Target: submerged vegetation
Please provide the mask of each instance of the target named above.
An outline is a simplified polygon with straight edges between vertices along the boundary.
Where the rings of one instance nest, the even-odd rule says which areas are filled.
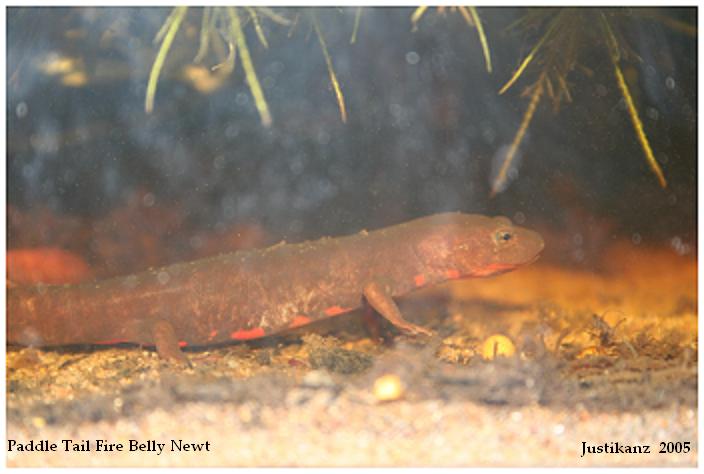
[[[201,14],[200,43],[194,62],[201,62],[208,53],[210,42],[225,42],[229,51],[227,58],[223,62],[212,67],[213,70],[225,66],[227,73],[233,73],[235,66],[235,58],[239,51],[246,80],[263,125],[269,127],[272,122],[271,114],[252,61],[244,29],[250,22],[258,39],[265,48],[269,47],[259,16],[265,17],[277,24],[290,27],[288,35],[291,36],[303,17],[315,33],[321,48],[338,105],[342,122],[347,122],[347,111],[344,97],[322,29],[314,8],[300,9],[291,20],[267,7],[204,7]],[[160,45],[149,76],[145,102],[145,111],[150,114],[153,110],[157,84],[165,60],[172,45],[175,36],[181,27],[189,7],[174,7],[157,34],[153,42]],[[451,10],[460,13],[468,25],[477,29],[485,58],[487,71],[492,72],[491,59],[487,40],[478,14],[475,7],[452,7]],[[356,8],[350,44],[355,44],[361,19],[362,7]],[[411,20],[415,30],[427,7],[419,7],[413,14]],[[444,7],[439,7],[439,11],[444,13]],[[241,19],[241,9],[245,13]]]
[[[626,40],[623,30],[636,17],[649,21],[656,21],[682,34],[696,36],[696,27],[665,16],[653,9],[595,8],[532,8],[506,29],[511,34],[530,36],[537,37],[528,53],[498,92],[501,96],[523,79],[531,81],[520,93],[530,99],[517,131],[492,182],[491,196],[501,192],[508,186],[509,172],[522,142],[539,106],[547,95],[556,114],[562,104],[572,102],[570,75],[576,70],[590,77],[594,74],[581,60],[590,51],[601,50],[609,59],[614,76],[647,163],[663,189],[668,186],[665,175],[654,155],[621,66],[624,61],[641,60]],[[310,31],[315,33],[326,64],[331,87],[334,92],[342,122],[347,122],[348,115],[343,92],[315,8],[288,9],[294,14],[292,19],[267,7],[203,7],[201,11],[200,44],[194,62],[203,62],[211,45],[218,45],[217,51],[229,51],[211,70],[221,69],[227,75],[235,70],[236,56],[240,56],[244,75],[262,124],[266,127],[272,125],[272,116],[255,68],[246,39],[246,28],[251,28],[262,46],[270,47],[262,26],[263,17],[280,26],[289,27],[289,38],[300,23],[307,23]],[[149,77],[145,101],[145,112],[152,113],[159,76],[174,39],[186,18],[188,7],[174,7],[154,39],[159,46]],[[476,7],[437,7],[437,15],[460,14],[469,27],[476,29],[488,74],[493,70],[489,44]],[[421,6],[414,10],[410,18],[413,31],[417,30],[429,7]],[[363,7],[356,7],[350,43],[356,44]]]
[[[268,106],[256,73],[251,57],[237,7],[204,7],[202,11],[202,18],[199,50],[193,62],[200,62],[207,55],[211,41],[224,41],[229,49],[228,55],[224,62],[214,66],[213,70],[225,66],[226,72],[230,73],[234,70],[236,54],[239,52],[246,79],[262,121],[262,125],[269,126],[272,121]],[[155,38],[155,43],[161,43],[150,73],[145,102],[145,111],[150,114],[153,110],[157,84],[164,61],[170,49],[176,34],[180,28],[187,13],[188,7],[180,6],[174,8]],[[260,24],[257,10],[286,25],[289,21],[266,8],[244,8],[247,14],[246,22],[251,21],[262,45],[269,47]]]
[[[487,72],[491,73],[492,69],[491,57],[488,42],[479,16],[476,7],[458,6],[448,8],[453,12],[459,12],[463,18],[470,27],[476,28],[482,48],[483,53],[485,60]],[[411,17],[414,31],[418,29],[418,24],[428,7],[422,5],[414,11]],[[446,7],[438,7],[438,13],[444,15],[446,11]]]
[[[653,153],[628,85],[625,80],[621,67],[622,60],[640,59],[636,52],[628,45],[619,29],[625,22],[632,21],[631,10],[626,15],[623,9],[564,8],[560,9],[533,9],[508,28],[524,32],[537,31],[542,35],[522,61],[511,77],[499,91],[501,95],[511,87],[531,68],[538,76],[521,94],[529,97],[530,101],[518,130],[507,152],[501,167],[492,185],[492,195],[505,189],[508,171],[538,106],[546,92],[552,102],[554,110],[558,111],[562,102],[572,102],[568,75],[578,68],[590,76],[593,72],[580,63],[580,56],[596,46],[604,50],[611,62],[616,81],[627,108],[632,123],[648,164],[663,189],[667,186],[666,178]],[[685,26],[671,20],[666,26]]]
[[[272,117],[252,60],[249,47],[246,40],[245,27],[251,24],[259,41],[265,48],[269,47],[259,16],[261,15],[280,25],[290,26],[289,37],[300,22],[300,12],[291,20],[267,7],[203,7],[202,15],[199,50],[193,62],[201,62],[208,53],[210,42],[224,42],[228,48],[227,58],[222,63],[215,65],[213,70],[224,66],[227,73],[232,73],[235,68],[235,59],[239,52],[246,80],[263,125],[267,127],[272,124]],[[150,73],[145,102],[145,111],[150,114],[153,110],[157,83],[165,59],[169,51],[176,33],[181,26],[189,7],[174,7],[155,38],[155,43],[161,43]],[[325,59],[330,78],[330,82],[335,92],[342,122],[347,122],[347,113],[343,93],[333,66],[332,59],[328,51],[325,39],[314,9],[305,9],[305,15],[316,34]],[[358,8],[352,42],[354,42],[359,21],[360,8]]]

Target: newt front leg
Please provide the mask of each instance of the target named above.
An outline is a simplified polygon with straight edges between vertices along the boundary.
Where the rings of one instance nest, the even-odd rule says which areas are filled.
[[[387,287],[376,280],[366,285],[363,291],[364,296],[368,304],[382,316],[400,330],[411,335],[423,334],[428,336],[432,336],[433,332],[421,326],[415,325],[404,319],[398,307],[394,301]]]

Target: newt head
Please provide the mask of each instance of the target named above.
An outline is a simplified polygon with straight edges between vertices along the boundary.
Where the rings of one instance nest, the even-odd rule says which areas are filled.
[[[544,242],[539,233],[522,227],[513,225],[507,217],[491,217],[455,213],[437,215],[438,220],[430,226],[430,230],[419,242],[416,247],[416,254],[432,273],[441,274],[450,279],[473,277],[485,277],[510,271],[520,266],[531,263],[537,259],[544,247]]]

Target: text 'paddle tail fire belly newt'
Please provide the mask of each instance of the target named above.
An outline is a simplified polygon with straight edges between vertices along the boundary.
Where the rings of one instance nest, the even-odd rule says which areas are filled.
[[[366,304],[402,331],[412,334],[431,334],[428,330],[405,320],[393,299],[417,289],[452,279],[489,276],[509,271],[535,260],[543,248],[543,240],[536,232],[513,225],[507,218],[444,212],[374,231],[336,238],[328,238],[296,244],[279,244],[263,250],[242,251],[197,261],[176,264],[132,275],[83,284],[62,286],[40,285],[8,288],[7,341],[14,344],[42,346],[128,342],[155,346],[162,357],[185,361],[179,348],[258,338],[354,310]]]

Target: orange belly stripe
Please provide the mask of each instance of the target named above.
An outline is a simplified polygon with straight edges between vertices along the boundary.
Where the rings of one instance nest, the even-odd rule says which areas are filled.
[[[243,340],[259,338],[265,336],[265,332],[263,328],[254,328],[249,330],[240,330],[236,331],[231,334],[231,338],[237,340]]]
[[[461,275],[459,271],[454,269],[452,269],[446,271],[446,277],[449,279],[455,279],[460,278]]]
[[[289,328],[294,328],[302,326],[308,324],[312,321],[309,317],[302,315],[297,315],[292,321],[289,325]]]
[[[423,274],[419,274],[414,277],[414,282],[417,287],[423,286],[426,282],[425,276]]]
[[[339,306],[333,306],[324,310],[325,315],[329,316],[333,316],[350,311],[350,309],[348,308],[343,308]]]
[[[482,269],[477,270],[471,275],[474,276],[481,277],[486,276],[490,276],[494,274],[507,271],[515,268],[515,265],[495,263],[496,264],[491,264],[486,267]]]

